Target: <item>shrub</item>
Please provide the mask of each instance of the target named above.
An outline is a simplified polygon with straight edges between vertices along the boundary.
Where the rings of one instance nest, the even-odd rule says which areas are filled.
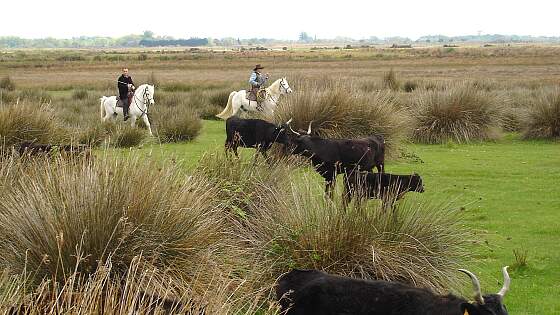
[[[4,76],[0,81],[0,89],[3,89],[9,91],[14,91],[16,87],[15,83],[13,81],[10,76]]]
[[[541,138],[556,139],[560,138],[560,88],[553,88],[541,91],[533,101],[532,101],[527,109],[526,120],[527,124],[523,132],[524,138],[530,139]]]
[[[157,134],[162,142],[179,142],[192,140],[198,136],[202,128],[202,123],[196,112],[190,108],[182,107],[168,108],[164,107],[160,107],[157,112],[153,111],[154,123],[157,129]]]
[[[502,120],[502,99],[497,95],[480,90],[469,84],[459,84],[450,87],[444,91],[426,91],[418,95],[411,108],[415,119],[413,135],[413,141],[425,143],[445,143],[450,140],[460,143],[481,140],[498,139]]]
[[[383,82],[383,87],[394,91],[398,91],[400,88],[400,83],[397,78],[395,71],[391,68],[390,71],[384,73],[383,75],[382,84]]]
[[[12,146],[18,147],[20,143],[27,141],[43,143],[58,143],[63,140],[65,136],[64,131],[54,114],[51,107],[47,105],[40,105],[24,103],[25,104],[10,105],[0,108],[0,151],[4,153],[10,151]]]
[[[75,90],[72,95],[72,98],[76,100],[83,100],[88,98],[88,92],[87,90],[79,89],[80,90]]]
[[[400,204],[394,209],[386,211],[380,204],[369,202],[364,209],[344,208],[321,193],[322,187],[305,177],[298,181],[294,181],[288,191],[271,190],[268,198],[262,201],[254,215],[249,217],[246,230],[256,255],[260,255],[261,265],[269,269],[273,278],[291,268],[318,269],[332,273],[363,278],[400,281],[445,292],[458,278],[456,269],[465,256],[467,234],[456,211],[440,206],[430,206],[412,199]]]
[[[312,130],[325,137],[352,138],[380,134],[384,136],[387,144],[388,152],[394,151],[400,142],[407,134],[409,119],[406,113],[398,108],[395,96],[390,92],[384,91],[376,93],[363,93],[353,87],[337,82],[320,81],[314,85],[299,86],[292,95],[280,104],[274,115],[275,122],[285,122],[293,117],[293,126],[306,131],[309,123],[313,120]]]

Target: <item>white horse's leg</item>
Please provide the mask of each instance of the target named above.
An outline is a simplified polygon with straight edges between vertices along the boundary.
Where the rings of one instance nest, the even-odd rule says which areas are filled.
[[[147,115],[143,115],[142,118],[143,121],[146,126],[147,126],[150,136],[153,136],[149,120]]]
[[[131,123],[131,127],[133,127],[134,129],[136,121],[136,116],[132,115],[130,117],[131,122],[129,123]]]

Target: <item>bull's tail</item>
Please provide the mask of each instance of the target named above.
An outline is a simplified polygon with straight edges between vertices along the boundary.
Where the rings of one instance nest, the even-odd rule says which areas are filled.
[[[227,104],[224,110],[220,113],[215,116],[219,118],[225,120],[231,116],[232,116],[232,110],[233,112],[232,105],[232,99],[236,92],[234,91],[230,93]]]
[[[100,113],[102,121],[105,116],[105,108],[104,104],[107,97],[106,96],[102,96],[100,99]]]

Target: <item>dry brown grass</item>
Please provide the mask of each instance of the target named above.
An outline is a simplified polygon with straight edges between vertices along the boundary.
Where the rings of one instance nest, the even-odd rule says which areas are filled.
[[[500,135],[503,116],[503,106],[504,102],[500,95],[484,91],[471,83],[461,83],[450,87],[443,91],[428,91],[418,95],[411,107],[414,118],[413,140],[423,143],[444,143],[448,141],[455,141],[459,143],[476,141],[497,139]]]
[[[531,101],[526,112],[526,126],[523,131],[524,137],[529,139],[533,138],[556,139],[560,138],[560,88],[555,88],[540,91],[536,97]]]

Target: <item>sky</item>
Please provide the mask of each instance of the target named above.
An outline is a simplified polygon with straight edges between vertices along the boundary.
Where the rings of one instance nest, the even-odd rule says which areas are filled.
[[[416,39],[421,36],[438,34],[450,36],[484,34],[560,36],[560,0],[507,1],[497,0],[468,0],[464,1],[418,0],[369,1],[347,0],[338,1],[270,0],[257,1],[243,0],[239,1],[227,0],[222,1],[202,0],[191,1],[145,0],[123,1],[98,0],[92,1],[72,0],[1,0],[0,36],[17,36],[25,38],[42,38],[46,37],[67,38],[82,36],[104,36],[117,37],[130,34],[140,34],[147,29],[158,35],[167,35],[179,38],[197,37],[272,38],[289,40],[298,38],[299,33],[305,32],[318,38],[331,38],[342,36],[363,39],[373,36],[381,37],[400,36]]]

